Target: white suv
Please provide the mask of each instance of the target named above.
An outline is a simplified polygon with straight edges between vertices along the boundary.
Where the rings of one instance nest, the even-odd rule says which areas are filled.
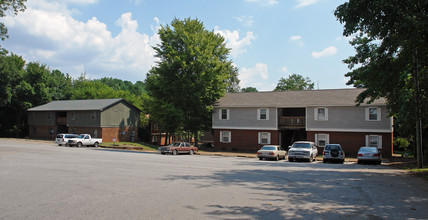
[[[288,160],[291,162],[293,161],[302,159],[303,160],[307,160],[310,162],[314,161],[316,159],[318,152],[317,148],[314,142],[304,141],[295,141],[292,146],[289,146],[288,156]]]
[[[57,135],[55,140],[58,145],[58,146],[62,146],[64,144],[66,147],[67,145],[67,143],[69,139],[75,138],[79,135],[75,134],[59,134]]]

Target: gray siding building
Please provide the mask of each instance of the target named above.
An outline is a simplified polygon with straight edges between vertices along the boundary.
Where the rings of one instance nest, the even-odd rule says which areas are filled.
[[[104,142],[112,142],[114,137],[118,141],[135,141],[138,136],[138,129],[140,121],[140,110],[130,103],[125,100],[121,99],[105,99],[83,100],[69,100],[55,101],[39,106],[32,108],[28,110],[28,121],[30,138],[53,139],[59,133],[76,133],[74,134],[85,133],[90,134],[94,137],[102,138]]]
[[[254,152],[265,144],[278,144],[285,148],[295,141],[303,140],[314,141],[321,151],[327,143],[337,143],[342,145],[348,154],[356,154],[360,146],[375,146],[382,149],[384,156],[392,156],[393,119],[388,117],[385,99],[379,99],[370,104],[364,103],[356,107],[355,98],[364,90],[360,89],[332,89],[330,90],[321,90],[247,93],[228,93],[215,104],[212,118],[214,134],[214,145],[217,150],[234,150]]]

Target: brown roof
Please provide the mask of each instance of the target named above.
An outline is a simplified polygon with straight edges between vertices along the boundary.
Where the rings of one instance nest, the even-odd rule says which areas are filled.
[[[229,93],[220,99],[218,101],[214,106],[219,107],[296,107],[319,106],[356,106],[356,98],[364,89],[328,89],[326,90],[310,90],[292,91],[270,92],[237,93]],[[371,105],[379,105],[383,106],[386,105],[385,99],[382,98],[374,101]],[[362,103],[361,106],[365,106],[368,104]]]

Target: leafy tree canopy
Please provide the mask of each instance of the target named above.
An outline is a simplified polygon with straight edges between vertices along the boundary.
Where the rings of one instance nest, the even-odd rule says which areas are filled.
[[[242,87],[241,92],[258,92],[257,88],[253,87],[245,87],[247,88],[243,88]]]
[[[304,78],[303,76],[296,74],[292,74],[286,78],[281,77],[274,91],[278,91],[297,90],[312,90],[314,87],[314,83],[311,83],[311,81],[308,77]]]
[[[228,87],[232,85],[235,80],[230,79],[235,76],[237,72],[228,58],[229,50],[226,46],[224,38],[220,35],[205,29],[201,21],[188,18],[183,20],[175,19],[171,22],[171,25],[162,26],[159,31],[161,43],[154,47],[158,61],[156,66],[151,69],[148,74],[145,82],[148,93],[151,99],[151,105],[150,116],[159,123],[161,128],[169,132],[174,132],[181,129],[195,133],[199,130],[203,130],[211,126],[211,118],[212,106],[220,97],[224,95]],[[167,118],[171,115],[175,116],[172,120]]]

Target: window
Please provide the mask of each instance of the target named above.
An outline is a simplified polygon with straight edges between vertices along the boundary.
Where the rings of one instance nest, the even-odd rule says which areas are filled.
[[[259,132],[258,135],[258,144],[270,144],[270,141],[271,133],[267,132]]]
[[[366,135],[366,146],[374,147],[378,147],[376,148],[380,149],[382,148],[382,136],[380,135]]]
[[[258,120],[269,120],[269,109],[263,108],[262,109],[258,109],[257,121]]]
[[[96,119],[96,112],[94,111],[92,111],[91,115],[91,119],[94,120]]]
[[[325,147],[327,143],[328,145],[329,143],[329,134],[315,134],[315,138],[317,146],[321,147]]]
[[[314,111],[314,119],[317,120],[328,120],[328,108],[323,108],[324,107],[320,108],[315,108]]]
[[[71,112],[71,120],[75,120],[75,112]]]
[[[372,108],[366,108],[366,117],[365,115],[366,121],[380,121],[381,119],[381,109],[379,108],[374,108],[370,107]]]
[[[231,141],[231,132],[229,131],[220,131],[220,142],[223,143],[230,143]]]
[[[48,112],[48,114],[47,119],[50,120],[51,118],[51,112]]]
[[[220,109],[220,114],[219,119],[222,120],[229,120],[229,109]]]

